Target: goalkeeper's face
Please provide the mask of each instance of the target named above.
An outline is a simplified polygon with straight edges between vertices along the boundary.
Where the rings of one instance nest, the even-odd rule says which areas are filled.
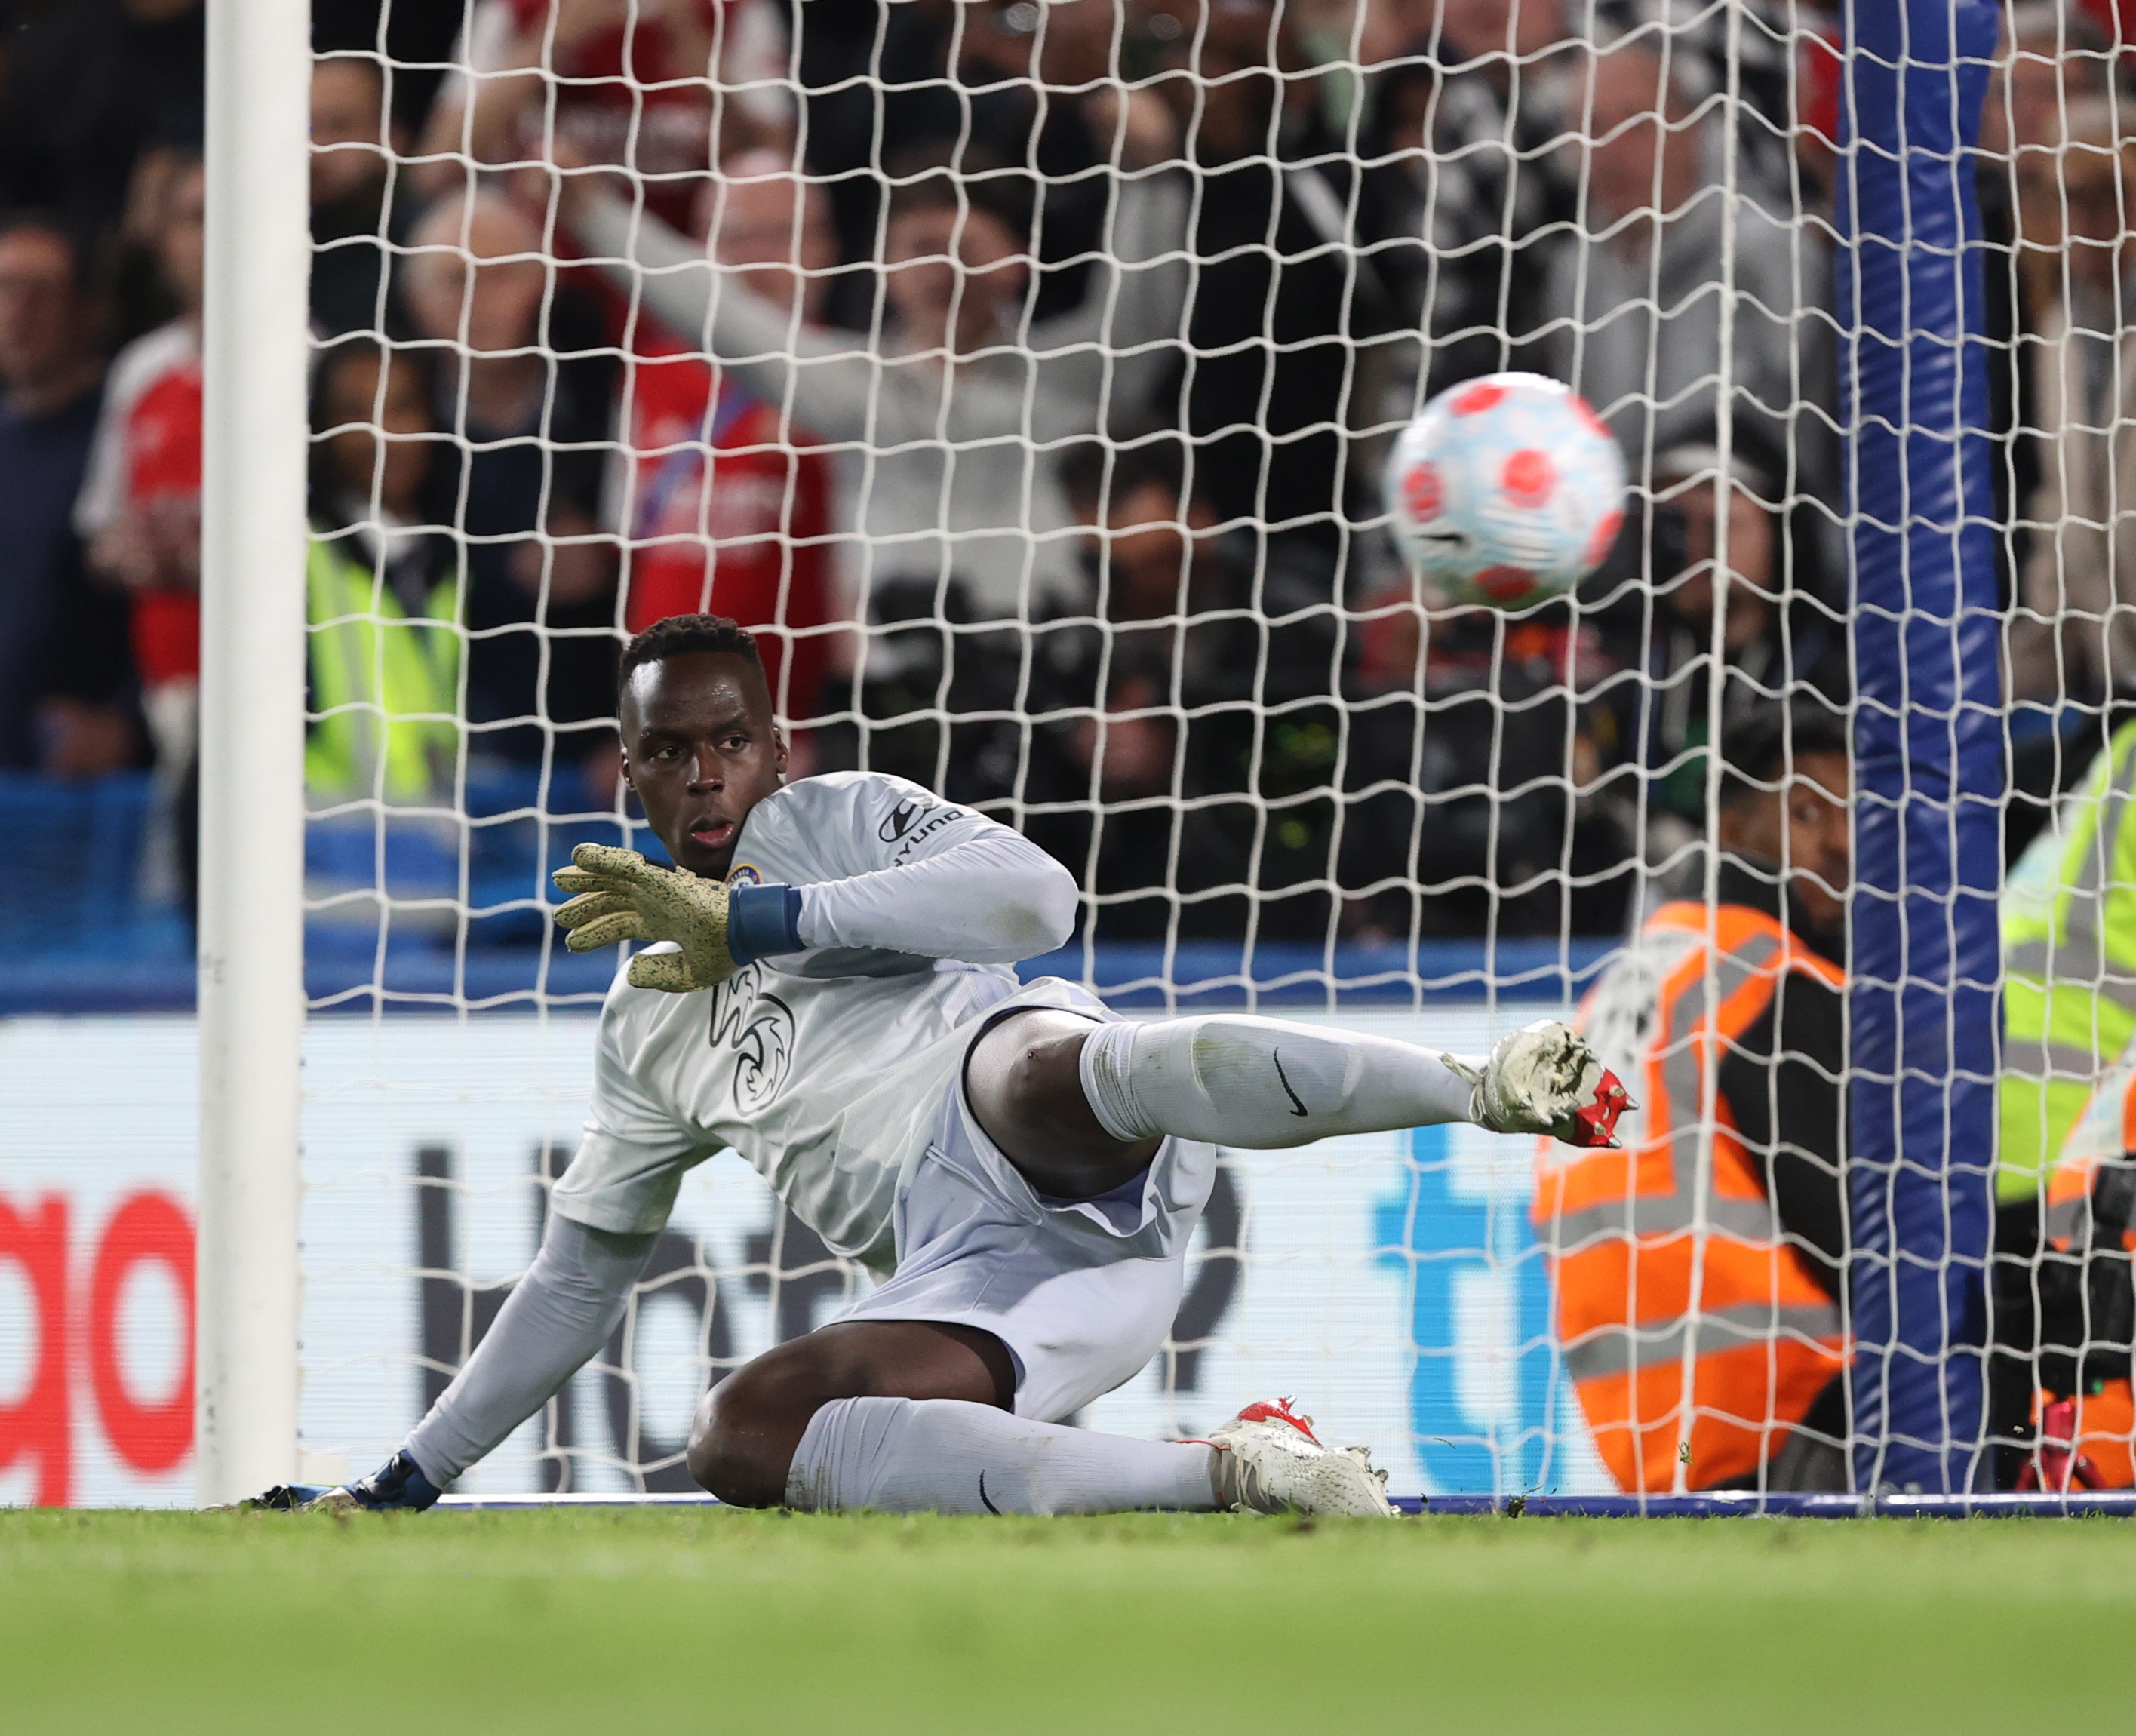
[[[788,759],[761,666],[745,657],[726,652],[688,652],[638,667],[623,696],[620,716],[626,780],[639,798],[651,827],[677,864],[700,875],[719,878],[728,873],[742,824],[756,803],[780,787]]]

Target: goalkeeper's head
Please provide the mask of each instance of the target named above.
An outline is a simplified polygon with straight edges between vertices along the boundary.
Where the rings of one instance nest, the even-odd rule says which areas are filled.
[[[729,870],[742,825],[753,807],[783,783],[788,757],[755,637],[731,618],[692,613],[660,620],[632,639],[624,652],[619,673],[619,715],[625,779],[643,806],[648,821],[677,864],[701,876],[724,877]]]

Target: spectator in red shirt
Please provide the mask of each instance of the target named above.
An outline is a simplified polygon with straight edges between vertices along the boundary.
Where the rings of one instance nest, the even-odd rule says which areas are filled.
[[[727,616],[757,630],[774,701],[784,716],[803,720],[818,715],[834,618],[830,526],[833,461],[812,434],[793,425],[781,410],[664,333],[643,337],[624,390],[622,422],[629,449],[620,468],[617,513],[628,553],[625,620],[633,633],[668,615],[705,611]],[[766,150],[728,159],[721,183],[700,201],[696,225],[724,265],[750,268],[740,279],[771,303],[816,324],[837,255],[828,202],[820,186],[805,186],[781,157]]]
[[[92,573],[130,595],[133,650],[158,770],[169,778],[182,777],[194,754],[199,657],[199,554],[201,424],[201,314],[204,270],[205,173],[196,153],[173,174],[164,200],[157,250],[166,287],[181,310],[177,318],[127,345],[114,360],[74,521]]]

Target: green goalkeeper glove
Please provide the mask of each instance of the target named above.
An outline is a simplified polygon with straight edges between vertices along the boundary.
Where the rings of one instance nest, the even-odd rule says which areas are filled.
[[[734,976],[739,967],[731,950],[728,934],[730,894],[726,884],[692,875],[686,870],[657,868],[635,851],[584,843],[573,851],[574,866],[557,870],[551,879],[569,900],[556,910],[554,919],[566,931],[566,947],[576,953],[595,952],[624,941],[676,943],[679,953],[638,953],[630,959],[627,980],[636,987],[680,994],[708,987]]]

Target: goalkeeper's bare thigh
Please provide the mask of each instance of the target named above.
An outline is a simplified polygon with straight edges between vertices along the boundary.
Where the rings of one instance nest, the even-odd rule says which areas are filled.
[[[1080,1074],[1080,1050],[1098,1021],[1072,1012],[1042,1008],[1016,1012],[987,1028],[973,1046],[965,1067],[966,1089],[973,1113],[988,1137],[1038,1193],[1061,1199],[1087,1199],[1110,1192],[1148,1167],[1162,1142],[1158,1137],[1124,1143],[1104,1131],[1090,1107]]]

